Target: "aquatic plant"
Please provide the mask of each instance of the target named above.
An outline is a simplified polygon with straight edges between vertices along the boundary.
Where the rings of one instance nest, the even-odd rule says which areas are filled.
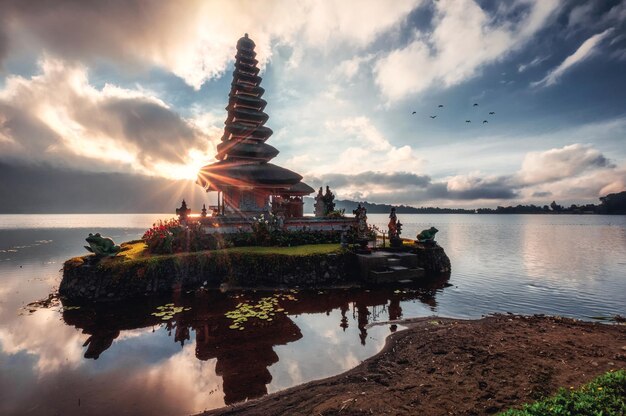
[[[158,317],[165,321],[172,319],[174,315],[182,312],[192,310],[188,307],[176,306],[172,303],[170,303],[157,307],[155,312],[151,313],[151,315]]]
[[[280,306],[280,301],[294,301],[298,300],[291,294],[279,293],[269,297],[263,297],[254,303],[250,302],[241,302],[237,304],[235,310],[229,311],[225,313],[226,317],[232,320],[232,324],[228,328],[235,330],[245,330],[244,324],[254,319],[258,321],[272,322],[277,313],[287,314],[284,308]]]

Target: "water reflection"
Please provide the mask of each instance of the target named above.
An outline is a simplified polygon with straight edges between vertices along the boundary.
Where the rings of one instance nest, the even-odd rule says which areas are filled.
[[[67,216],[51,219],[46,216],[28,217],[27,223],[16,217],[0,216],[0,415],[48,414],[134,414],[185,415],[318,379],[348,370],[381,349],[393,325],[369,325],[373,322],[433,314],[472,318],[493,312],[546,313],[576,317],[626,315],[626,282],[623,271],[626,264],[626,216],[401,215],[407,237],[433,225],[440,229],[437,239],[453,261],[452,286],[443,290],[447,279],[416,288],[384,288],[361,293],[344,291],[297,293],[298,302],[283,302],[288,314],[235,331],[229,329],[230,321],[223,315],[242,301],[254,302],[268,294],[213,293],[187,294],[131,305],[119,304],[63,312],[49,308],[30,314],[21,307],[54,291],[60,280],[59,269],[66,258],[82,254],[86,233],[98,231],[120,242],[139,238],[153,220],[138,216]],[[152,315],[158,306],[173,302],[193,309],[178,314],[168,323]],[[370,220],[386,228],[389,214],[371,214]],[[123,228],[99,228],[114,223]],[[89,228],[65,228],[75,223]],[[237,384],[252,386],[245,392]]]
[[[191,294],[179,293],[174,296],[173,303],[185,309],[164,323],[161,317],[151,315],[159,306],[172,301],[172,297],[138,303],[120,303],[95,306],[84,306],[79,309],[63,310],[62,317],[66,324],[76,327],[88,336],[83,345],[85,359],[98,359],[126,332],[144,328],[149,330],[163,325],[174,343],[178,343],[184,348],[186,343],[195,342],[195,357],[202,361],[216,360],[215,374],[221,377],[224,403],[228,404],[265,395],[273,378],[269,368],[281,359],[275,350],[276,346],[290,344],[303,338],[302,331],[292,318],[312,314],[331,315],[332,310],[339,310],[341,318],[335,325],[345,332],[354,321],[358,329],[359,343],[365,347],[368,337],[368,323],[379,320],[393,320],[402,318],[401,302],[412,301],[422,302],[432,308],[436,307],[435,294],[448,285],[448,276],[442,276],[427,281],[419,285],[414,284],[391,287],[383,287],[366,291],[349,289],[318,291],[303,291],[293,294],[292,300],[281,297],[276,309],[285,309],[273,316],[271,321],[252,318],[247,322],[244,330],[231,329],[232,320],[225,315],[243,302],[253,304],[268,296],[268,292],[254,292],[222,293],[218,291],[201,291]],[[306,361],[312,357],[300,357]],[[390,330],[395,330],[395,325],[391,325]]]

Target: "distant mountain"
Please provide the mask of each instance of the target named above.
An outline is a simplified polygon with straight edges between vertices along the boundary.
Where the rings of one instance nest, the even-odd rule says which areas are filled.
[[[419,208],[403,205],[380,204],[372,203],[365,201],[360,202],[348,200],[335,200],[336,208],[337,210],[344,209],[346,213],[350,214],[357,208],[358,204],[366,208],[367,212],[372,214],[377,213],[389,213],[392,207],[395,207],[398,214],[409,214],[432,213],[457,213],[472,214],[476,211],[471,210],[456,208],[423,207]],[[304,213],[313,213],[315,200],[310,197],[304,197]]]

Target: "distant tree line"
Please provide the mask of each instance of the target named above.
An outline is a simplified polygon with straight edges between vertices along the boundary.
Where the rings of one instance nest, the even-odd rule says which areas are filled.
[[[389,213],[392,207],[396,207],[396,214],[417,214],[421,213],[436,214],[450,214],[454,213],[459,214],[475,213],[475,210],[471,210],[458,208],[423,207],[419,208],[403,205],[380,204],[365,202],[360,202],[345,200],[336,201],[336,209],[345,209],[346,213],[350,213],[357,208],[358,204],[366,208],[368,213]]]
[[[533,204],[527,205],[505,206],[499,206],[495,209],[491,208],[468,209],[454,208],[424,207],[419,208],[410,206],[402,205],[380,204],[365,202],[359,202],[347,200],[336,200],[336,209],[345,209],[346,213],[351,213],[360,204],[366,208],[368,213],[389,213],[392,207],[395,207],[398,214],[626,214],[626,191],[618,193],[612,193],[600,198],[600,204],[593,204],[579,205],[573,204],[568,207],[561,206],[554,200],[548,205],[539,206]],[[305,198],[305,204],[311,204],[311,201],[306,201],[313,198]]]
[[[626,214],[626,191],[623,192],[610,194],[599,198],[601,203],[597,205],[593,204],[579,205],[573,204],[568,207],[560,206],[555,200],[549,205],[538,206],[533,204],[527,205],[508,206],[508,207],[499,206],[495,209],[487,208],[480,208],[475,211],[480,214]]]

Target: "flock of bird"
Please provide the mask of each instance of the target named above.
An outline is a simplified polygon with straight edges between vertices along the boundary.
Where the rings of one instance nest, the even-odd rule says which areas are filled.
[[[433,119],[437,118],[437,115],[431,115],[429,116],[432,120]],[[495,111],[491,111],[487,114],[491,115],[495,115]],[[486,119],[482,121],[482,124],[485,124],[489,122]],[[438,108],[442,108],[445,106],[439,103]],[[479,105],[478,103],[474,103],[473,106],[474,107],[478,107]],[[471,123],[471,120],[467,119],[469,120],[465,120],[465,123]],[[415,115],[417,111],[413,111],[411,115]]]

